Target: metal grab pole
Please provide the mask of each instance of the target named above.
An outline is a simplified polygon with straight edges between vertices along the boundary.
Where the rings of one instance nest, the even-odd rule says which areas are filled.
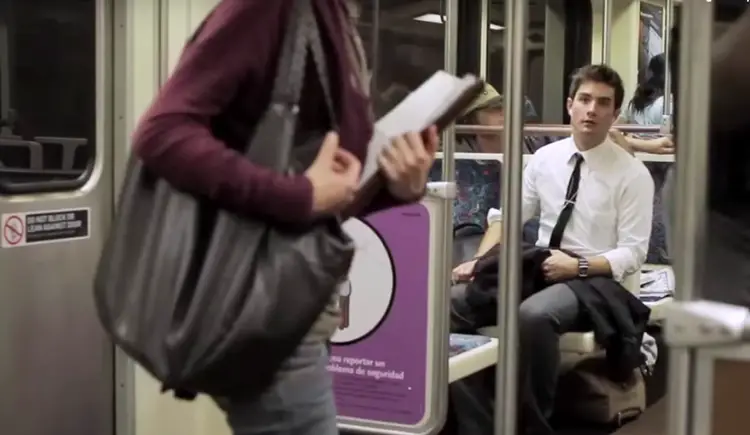
[[[457,68],[458,30],[458,0],[446,0],[445,7],[444,50],[444,67],[445,71],[452,74],[456,74]],[[442,137],[443,151],[446,157],[442,161],[443,180],[451,182],[455,180],[455,168],[453,156],[456,140],[453,126],[450,126],[444,130]]]
[[[603,0],[603,4],[602,39],[601,63],[609,65],[611,62],[611,45],[612,37],[611,39],[612,25],[612,0]]]
[[[680,254],[675,256],[674,267],[676,282],[674,296],[677,301],[692,300],[699,296],[697,286],[701,281],[701,263],[699,254],[705,245],[706,198],[709,122],[711,58],[713,19],[713,3],[702,1],[687,1],[682,4],[682,15],[680,32],[678,138],[679,144],[676,167],[675,194],[676,204],[673,221],[675,226],[674,237],[674,252]],[[695,350],[682,349],[670,349],[668,386],[669,408],[669,435],[693,435],[691,418],[694,393],[691,389]]]
[[[521,262],[521,237],[523,223],[521,219],[521,188],[522,184],[524,100],[526,58],[526,42],[529,2],[525,0],[505,1],[505,26],[504,92],[506,104],[504,126],[505,160],[502,183],[502,209],[505,216],[503,227],[503,241],[499,264],[501,271],[498,286],[498,359],[496,371],[495,435],[515,435],[517,423],[518,355],[518,331],[517,316],[522,275]]]
[[[662,32],[663,46],[663,50],[665,62],[664,91],[663,115],[672,115],[672,107],[671,76],[669,55],[668,54],[671,49],[671,30],[673,26],[674,6],[674,0],[666,0],[665,2],[663,26]]]
[[[490,19],[490,0],[481,0],[480,4],[481,12],[481,17],[480,21],[481,25],[480,32],[480,44],[479,75],[485,80],[489,75],[489,35],[491,22]]]

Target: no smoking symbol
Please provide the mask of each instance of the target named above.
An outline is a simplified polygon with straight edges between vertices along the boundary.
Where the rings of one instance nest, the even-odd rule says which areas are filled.
[[[5,240],[9,245],[13,246],[18,245],[22,241],[24,233],[24,225],[22,221],[19,217],[15,216],[10,216],[5,222],[3,230],[3,235]]]

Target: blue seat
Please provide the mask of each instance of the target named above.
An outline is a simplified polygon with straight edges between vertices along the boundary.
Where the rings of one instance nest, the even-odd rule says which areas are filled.
[[[457,190],[457,195],[454,201],[453,220],[454,227],[463,224],[473,224],[482,228],[486,228],[486,217],[490,208],[498,206],[500,199],[500,188],[501,162],[493,160],[471,160],[461,159],[455,161],[455,178]],[[442,161],[438,160],[434,163],[430,173],[430,181],[439,181],[442,177]]]

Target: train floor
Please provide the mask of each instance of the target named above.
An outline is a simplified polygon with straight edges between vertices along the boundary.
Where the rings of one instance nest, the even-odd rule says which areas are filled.
[[[663,398],[649,408],[636,420],[618,429],[611,429],[584,427],[572,427],[559,430],[557,435],[657,435],[667,435],[667,398]]]

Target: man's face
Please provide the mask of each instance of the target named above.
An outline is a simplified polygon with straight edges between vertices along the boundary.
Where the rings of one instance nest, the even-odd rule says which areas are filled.
[[[598,143],[603,141],[611,127],[619,116],[619,110],[615,110],[615,91],[613,87],[603,83],[590,81],[582,83],[573,98],[568,98],[567,107],[571,120],[571,125],[573,132],[584,137],[590,137],[592,143]]]
[[[504,148],[503,145],[502,134],[477,134],[477,142],[479,147],[479,151],[485,153],[502,153]],[[485,109],[477,112],[477,124],[483,126],[504,126],[504,113],[502,109]]]

